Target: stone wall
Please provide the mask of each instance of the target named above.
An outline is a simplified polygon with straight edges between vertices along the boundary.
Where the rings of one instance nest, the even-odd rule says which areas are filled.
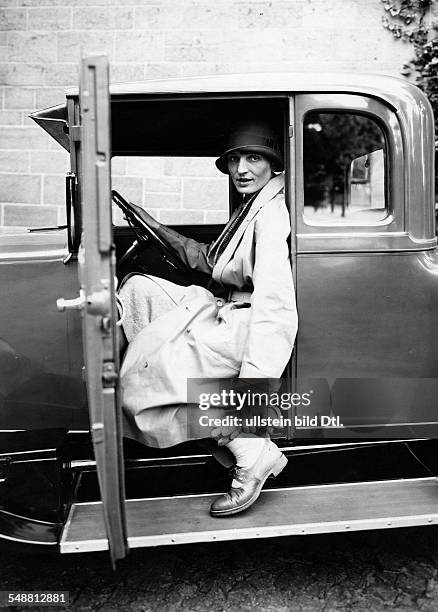
[[[305,71],[353,71],[378,72],[399,75],[403,63],[412,56],[409,44],[395,41],[381,25],[383,10],[380,0],[275,0],[267,2],[232,0],[135,0],[124,2],[117,0],[0,0],[0,225],[6,232],[20,227],[53,225],[64,221],[64,189],[63,176],[67,168],[67,154],[27,118],[29,112],[64,102],[64,87],[77,84],[77,64],[82,53],[107,52],[111,62],[111,79],[116,82],[173,76],[238,72]],[[188,218],[201,219],[201,213],[177,191],[177,178],[165,207],[155,206],[155,213],[165,221],[174,220],[169,211],[187,210]],[[138,168],[132,175],[128,166],[120,163],[118,181],[128,185],[131,178],[139,179]],[[163,164],[157,177],[172,179],[168,165]],[[145,174],[141,179],[143,191],[152,185]],[[219,218],[219,211],[210,210],[210,219]],[[176,204],[169,208],[170,199]],[[211,181],[216,177],[204,176]]]

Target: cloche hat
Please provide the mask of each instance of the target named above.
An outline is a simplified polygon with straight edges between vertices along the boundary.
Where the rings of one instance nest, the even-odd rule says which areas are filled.
[[[215,162],[217,168],[224,174],[228,174],[228,154],[237,150],[248,150],[260,153],[267,157],[271,163],[273,171],[279,171],[283,170],[283,160],[280,148],[277,140],[275,134],[268,124],[261,122],[249,122],[251,123],[242,124],[234,131],[231,134],[228,141],[228,148]]]

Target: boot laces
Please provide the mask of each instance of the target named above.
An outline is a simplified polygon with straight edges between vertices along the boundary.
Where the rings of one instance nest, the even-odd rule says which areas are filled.
[[[231,470],[232,480],[233,478],[232,483],[235,481],[243,485],[246,475],[246,469],[237,465]],[[233,487],[233,483],[232,485],[232,489],[237,487]]]

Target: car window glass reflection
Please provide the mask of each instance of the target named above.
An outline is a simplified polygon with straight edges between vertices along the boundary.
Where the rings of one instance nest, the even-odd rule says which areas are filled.
[[[365,225],[377,223],[385,219],[388,214],[385,193],[385,170],[386,148],[385,140],[382,130],[373,120],[361,115],[350,113],[320,113],[312,112],[306,116],[303,139],[304,191],[304,216],[307,223],[314,225]]]

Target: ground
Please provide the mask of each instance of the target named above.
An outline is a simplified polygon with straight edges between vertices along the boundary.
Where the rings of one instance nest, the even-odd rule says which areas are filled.
[[[128,558],[119,564],[117,572],[113,573],[106,553],[56,557],[42,556],[24,556],[2,552],[0,576],[0,590],[70,590],[70,610],[137,611],[219,611],[235,612],[259,610],[277,612],[350,610],[367,612],[389,609],[397,611],[416,610],[435,612],[438,608],[438,527],[408,529],[220,543],[133,550]],[[23,606],[22,610],[43,609]]]

